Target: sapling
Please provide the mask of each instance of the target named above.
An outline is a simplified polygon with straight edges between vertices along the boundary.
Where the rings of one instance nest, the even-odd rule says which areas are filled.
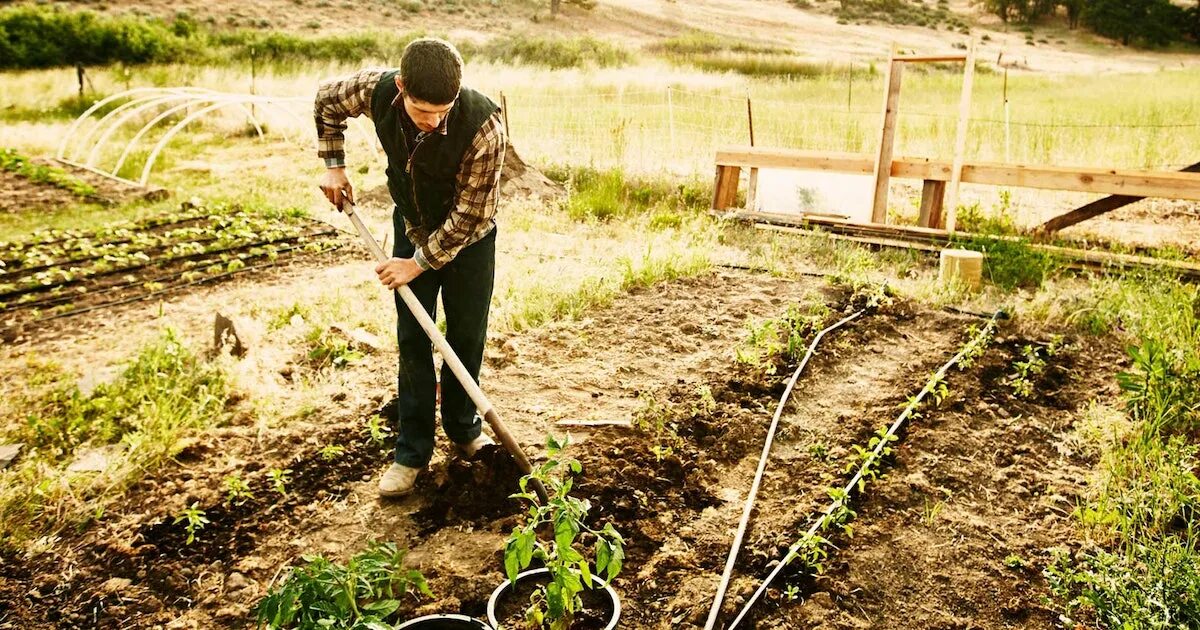
[[[194,542],[196,532],[211,522],[206,516],[205,511],[198,508],[199,502],[193,502],[189,507],[184,509],[173,521],[174,524],[185,523],[184,529],[187,535],[186,540],[186,544],[190,545]]]
[[[227,495],[226,502],[238,505],[243,504],[247,500],[253,497],[253,493],[250,491],[248,483],[235,473],[226,477],[224,481],[224,487]]]
[[[281,495],[287,495],[287,485],[291,480],[291,475],[293,471],[290,469],[280,469],[276,468],[268,471],[268,477],[272,484],[273,489]]]
[[[515,584],[517,575],[536,559],[544,564],[550,575],[549,582],[536,588],[532,595],[525,617],[530,628],[567,629],[583,606],[580,594],[584,589],[594,587],[593,574],[603,574],[610,582],[619,572],[624,561],[623,539],[609,522],[600,530],[593,529],[585,522],[591,503],[570,496],[574,475],[581,471],[581,464],[573,458],[561,456],[562,450],[569,444],[569,435],[560,442],[552,436],[547,437],[547,455],[549,459],[520,480],[520,492],[511,496],[530,503],[524,524],[514,528],[506,543],[504,554],[504,570],[509,580]],[[549,500],[541,504],[528,487],[535,478],[544,485],[549,495]],[[585,533],[593,538],[594,566],[584,554],[584,543],[580,536]],[[553,538],[547,540],[539,539],[537,533],[546,525],[553,526]]]
[[[319,454],[324,461],[332,461],[342,456],[346,449],[340,445],[331,445],[333,444],[322,447]]]

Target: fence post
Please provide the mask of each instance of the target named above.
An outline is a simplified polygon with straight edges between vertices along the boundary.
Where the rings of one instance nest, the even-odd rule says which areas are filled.
[[[748,93],[746,99],[746,100],[750,146],[753,147],[755,143],[751,99]]]
[[[77,75],[79,98],[81,104],[84,97],[85,75],[84,67],[80,64],[76,64],[76,73]]]
[[[676,141],[675,123],[673,113],[673,107],[672,90],[670,86],[667,86],[666,90],[668,113],[670,139],[672,150],[677,146]]]
[[[1007,94],[1007,82],[1008,70],[1006,67],[1004,71],[1003,96],[1004,114],[1005,140],[1005,162],[1011,165],[1010,144],[1010,106]]]

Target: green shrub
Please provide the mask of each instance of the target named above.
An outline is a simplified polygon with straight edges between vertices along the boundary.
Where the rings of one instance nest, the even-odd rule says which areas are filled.
[[[44,68],[78,64],[94,65],[118,62],[133,64],[179,60],[191,45],[190,36],[196,26],[189,19],[176,21],[175,26],[156,19],[105,16],[91,11],[71,11],[40,6],[19,6],[0,10],[0,69]]]
[[[1006,290],[1040,287],[1057,266],[1055,259],[1048,253],[1033,247],[1028,239],[1011,237],[1006,238],[977,235],[969,238],[958,237],[954,241],[954,245],[963,248],[983,252],[985,256],[983,266],[984,277],[991,283]]]

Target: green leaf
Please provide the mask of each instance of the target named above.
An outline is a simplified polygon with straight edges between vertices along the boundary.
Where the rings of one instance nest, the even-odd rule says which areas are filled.
[[[602,572],[607,570],[612,556],[611,546],[609,542],[602,537],[597,541],[596,550],[596,562],[597,570]]]
[[[592,588],[595,586],[587,561],[585,560],[578,563],[578,566],[582,575],[582,583],[588,588]]]
[[[568,514],[561,513],[556,517],[555,528],[555,541],[560,549],[566,548],[570,548],[579,532],[578,524],[571,520]]]
[[[625,556],[621,542],[618,541],[613,543],[613,552],[610,560],[606,567],[605,575],[610,581],[618,575],[622,567]]]
[[[565,602],[561,588],[557,583],[551,582],[546,587],[547,614],[552,619],[557,619],[563,616],[565,608]]]
[[[380,600],[361,606],[360,610],[364,612],[369,612],[382,618],[387,617],[395,612],[399,607],[401,603],[399,600],[391,599],[386,600]]]

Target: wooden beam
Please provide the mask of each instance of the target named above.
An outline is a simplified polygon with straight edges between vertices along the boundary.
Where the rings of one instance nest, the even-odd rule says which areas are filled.
[[[965,146],[972,94],[974,74],[974,56],[975,46],[973,38],[966,59],[960,101],[960,106],[949,187],[945,223],[948,231],[955,231],[956,216],[965,150]]]
[[[1105,169],[1086,167],[1064,167],[976,162],[963,164],[961,182],[966,183],[1109,194],[1120,194],[1143,197],[1160,197],[1200,201],[1200,172],[1172,172]],[[730,147],[717,151],[717,166],[729,166],[813,170],[854,174],[871,174],[875,158],[867,154],[841,153],[780,149]],[[894,157],[890,174],[893,178],[950,181],[952,163],[919,157]]]
[[[1144,199],[1145,197],[1126,195],[1113,195],[1092,202],[1063,214],[1050,219],[1034,230],[1037,235],[1048,235],[1057,231],[1119,208],[1134,202]],[[1200,162],[1184,168],[1181,172],[1200,172]]]
[[[808,231],[814,234],[891,245],[887,240],[900,241],[905,246],[915,249],[940,249],[951,243],[952,238],[970,238],[978,236],[991,239],[1020,241],[1025,239],[1015,236],[981,235],[960,232],[952,234],[947,231],[910,226],[867,224],[801,216],[766,213],[738,212],[734,216],[739,219],[795,228],[824,228],[836,233]],[[1200,279],[1200,264],[1182,261],[1029,243],[1029,247],[1052,254],[1065,260],[1103,267],[1109,266],[1172,269],[1189,278]]]
[[[925,180],[923,185],[918,226],[938,228],[943,227],[943,211],[946,183],[934,180]]]
[[[895,48],[893,47],[885,81],[885,89],[879,147],[874,170],[875,180],[871,219],[875,223],[886,223],[889,183],[891,170],[903,65],[895,60]]]
[[[961,62],[967,60],[967,54],[957,54],[933,55],[904,55],[893,57],[897,61],[909,63],[918,62]]]

